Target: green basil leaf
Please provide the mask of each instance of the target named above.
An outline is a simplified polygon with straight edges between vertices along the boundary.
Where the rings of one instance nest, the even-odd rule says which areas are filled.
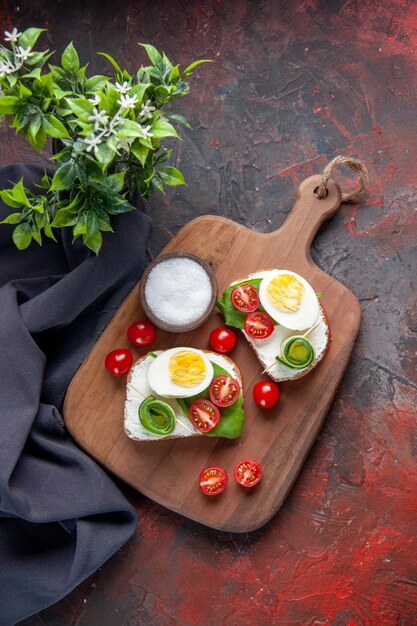
[[[232,439],[239,437],[243,430],[244,424],[243,397],[241,393],[239,397],[231,406],[224,408],[220,408],[221,417],[219,422],[213,430],[203,435],[210,437],[222,437]],[[209,399],[208,388],[201,393],[189,398],[180,399],[176,399],[185,417],[188,418],[189,412],[189,408],[194,401],[200,398]],[[214,376],[223,375],[230,376],[229,372],[217,364],[212,362],[214,372]]]
[[[17,226],[14,230],[12,236],[13,241],[19,250],[23,250],[27,248],[30,244],[32,239],[32,230],[30,225],[26,222]]]
[[[70,42],[64,51],[61,57],[61,62],[62,66],[67,72],[74,73],[78,72],[79,68],[80,68],[79,59],[78,55],[74,47],[72,42]]]
[[[162,181],[166,184],[172,186],[185,185],[185,181],[182,173],[176,168],[172,166],[160,166],[157,171]]]

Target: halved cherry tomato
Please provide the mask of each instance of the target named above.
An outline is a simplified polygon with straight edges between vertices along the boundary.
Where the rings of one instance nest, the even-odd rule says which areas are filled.
[[[234,477],[237,482],[245,487],[249,488],[255,486],[261,479],[263,472],[259,462],[255,460],[246,459],[239,462],[236,466],[234,470]]]
[[[268,337],[272,334],[274,330],[274,326],[272,318],[267,314],[263,312],[256,312],[248,314],[245,321],[244,328],[245,332],[252,338],[257,339],[264,339]]]
[[[222,492],[225,488],[227,484],[228,480],[228,475],[224,469],[216,466],[205,468],[201,473],[199,479],[199,484],[202,491],[205,495],[211,496],[216,495]]]
[[[147,320],[141,320],[134,323],[128,328],[127,335],[129,339],[134,345],[141,346],[145,346],[151,344],[155,339],[156,335],[156,331],[155,327],[153,323]]]
[[[242,284],[234,289],[231,293],[231,301],[234,308],[242,312],[250,313],[256,311],[260,303],[258,291],[253,285],[247,284]]]
[[[255,384],[252,391],[254,400],[257,405],[262,408],[267,409],[274,407],[277,403],[280,397],[280,391],[277,385],[273,381],[262,380]]]
[[[196,399],[191,405],[189,409],[189,418],[194,427],[202,433],[210,432],[216,426],[220,419],[220,412],[217,406],[208,400],[204,399]]]
[[[235,333],[231,330],[225,327],[221,327],[215,329],[210,333],[209,340],[210,345],[213,350],[219,353],[224,354],[231,352],[234,347],[236,343],[236,337]]]
[[[108,371],[115,376],[121,376],[127,373],[132,365],[133,361],[133,356],[130,350],[126,349],[116,349],[108,353],[105,359],[105,366]]]
[[[239,382],[230,376],[222,375],[217,375],[212,381],[209,388],[209,395],[212,402],[220,407],[227,407],[233,404],[238,398],[240,394],[240,386]]]

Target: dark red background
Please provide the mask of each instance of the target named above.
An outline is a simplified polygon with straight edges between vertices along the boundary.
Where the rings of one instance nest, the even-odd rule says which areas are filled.
[[[135,536],[113,558],[62,602],[23,622],[27,626],[225,625],[417,625],[417,513],[416,336],[417,134],[416,130],[417,4],[408,0],[340,1],[207,0],[97,1],[0,0],[1,27],[48,27],[48,46],[60,52],[71,39],[92,73],[107,71],[106,61],[95,53],[106,50],[132,71],[147,59],[137,41],[152,43],[183,66],[200,57],[216,60],[193,73],[190,94],[178,106],[190,119],[195,130],[182,132],[183,141],[175,145],[174,161],[185,173],[188,187],[155,197],[145,208],[154,220],[149,252],[155,256],[173,234],[192,217],[208,213],[222,214],[259,231],[279,228],[292,205],[296,187],[308,174],[317,173],[336,153],[360,157],[370,169],[371,183],[360,204],[343,205],[337,215],[321,229],[312,249],[316,264],[349,287],[361,300],[363,316],[361,330],[354,352],[324,427],[285,505],[265,527],[250,534],[234,535],[211,530],[168,511],[121,485],[124,492],[137,508],[140,520]],[[38,159],[11,130],[1,128],[0,164]]]

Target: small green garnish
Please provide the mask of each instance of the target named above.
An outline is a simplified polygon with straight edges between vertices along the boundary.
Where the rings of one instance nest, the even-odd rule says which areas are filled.
[[[138,411],[139,419],[144,429],[153,434],[163,436],[168,435],[173,432],[176,423],[174,411],[167,403],[161,400],[157,400],[154,395],[150,395],[140,404]]]
[[[302,369],[311,364],[315,357],[315,351],[313,346],[307,338],[301,335],[294,335],[296,336],[291,336],[284,340],[281,345],[280,354],[275,358],[285,365],[294,369]]]

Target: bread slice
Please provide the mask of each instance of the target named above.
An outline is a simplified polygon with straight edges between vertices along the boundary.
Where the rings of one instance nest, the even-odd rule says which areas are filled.
[[[154,359],[151,355],[147,354],[134,363],[129,373],[127,381],[126,397],[124,409],[124,429],[128,437],[137,441],[152,441],[174,439],[189,437],[203,436],[184,415],[177,401],[173,398],[167,398],[159,396],[152,391],[147,381],[147,369]],[[145,430],[139,420],[138,413],[139,406],[145,398],[151,394],[169,404],[175,413],[176,425],[174,430],[170,435],[162,436],[155,435]],[[231,377],[237,380],[242,388],[242,376],[237,366],[229,357],[205,350],[201,350],[211,362],[217,364],[229,373]],[[152,353],[158,356],[164,351],[157,350]]]
[[[332,337],[329,322],[323,306],[320,303],[318,322],[321,322],[307,336],[308,340],[313,344],[315,351],[315,357],[312,363],[304,369],[294,369],[282,363],[275,358],[280,352],[280,347],[282,343],[286,338],[297,334],[303,335],[305,331],[298,332],[293,330],[288,329],[280,325],[275,326],[274,331],[271,336],[265,339],[254,339],[248,335],[243,329],[242,332],[254,351],[263,368],[270,377],[277,382],[292,381],[300,378],[306,375],[314,369],[323,359],[329,350]],[[237,284],[251,279],[260,278],[272,269],[259,270],[259,271],[232,283]]]

